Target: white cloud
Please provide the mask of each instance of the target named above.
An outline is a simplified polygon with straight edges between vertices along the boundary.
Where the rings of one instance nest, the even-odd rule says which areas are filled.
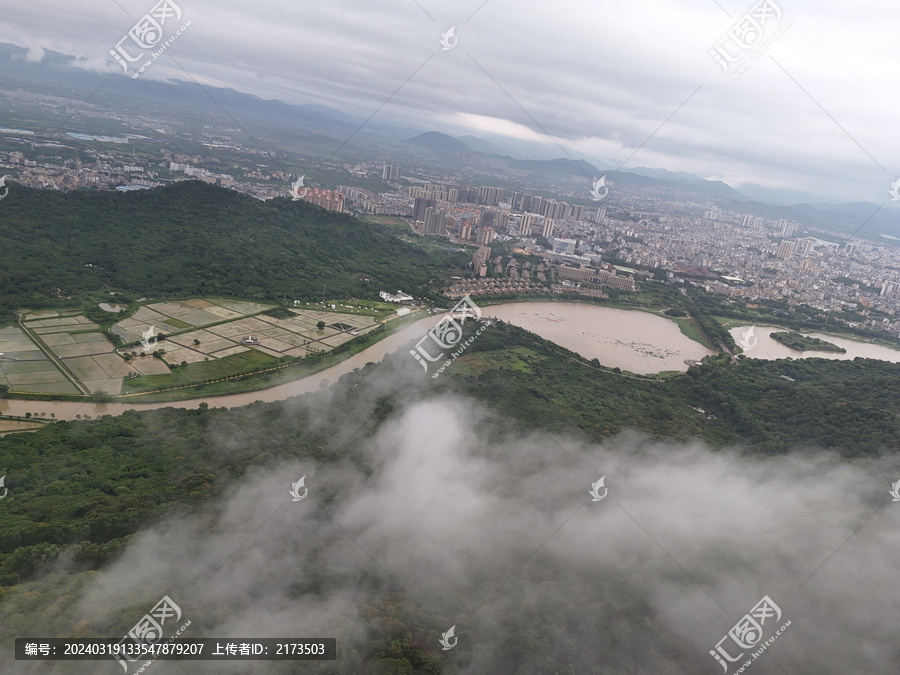
[[[526,633],[520,619],[548,613],[571,628],[533,627],[546,641],[543,650],[577,651],[585,660],[603,660],[604,643],[595,631],[612,623],[624,632],[641,631],[642,653],[660,653],[675,643],[674,656],[695,666],[685,673],[719,668],[706,653],[763,595],[770,595],[794,624],[773,652],[788,672],[828,672],[835,663],[854,663],[854,672],[886,672],[894,657],[894,626],[900,606],[891,592],[896,577],[893,555],[900,533],[887,493],[900,468],[895,461],[847,460],[821,450],[765,458],[690,444],[655,443],[626,432],[599,445],[542,434],[503,433],[478,404],[451,398],[425,400],[398,411],[362,449],[368,468],[302,463],[249,470],[225,500],[201,516],[173,518],[135,538],[122,558],[98,577],[98,584],[120,602],[135,593],[168,593],[207,620],[206,629],[215,635],[281,635],[286,624],[301,635],[332,635],[338,625],[346,648],[365,649],[359,609],[391,591],[410,598],[418,605],[459,625],[457,634],[480,630],[466,638],[494,650]],[[89,617],[108,608],[110,597],[89,584],[81,616]],[[305,473],[310,495],[300,503],[290,503],[289,485]],[[598,477],[606,474],[607,499],[593,503],[587,491]],[[616,643],[617,658],[629,650]]]

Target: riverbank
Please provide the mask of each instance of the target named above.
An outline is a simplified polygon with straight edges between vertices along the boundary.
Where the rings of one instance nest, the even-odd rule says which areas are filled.
[[[657,311],[636,311],[591,303],[545,301],[539,302],[485,303],[481,305],[484,317],[494,317],[523,328],[608,368],[618,368],[636,377],[663,378],[688,370],[687,361],[694,362],[716,353],[685,336],[680,321]],[[258,379],[216,383],[217,387],[187,388],[178,391],[179,398],[150,394],[122,397],[106,402],[87,399],[75,400],[0,399],[0,414],[22,418],[27,416],[67,420],[121,414],[129,410],[147,410],[169,407],[196,408],[205,403],[212,407],[238,407],[258,401],[273,402],[316,391],[369,362],[379,362],[387,355],[423,337],[440,320],[439,316],[430,314],[423,317],[411,315],[389,321],[383,332],[371,333],[365,340],[312,364],[305,364],[306,370],[300,372],[294,364],[257,375]],[[768,333],[780,328],[756,328],[761,345],[744,354],[762,359],[824,357],[853,359],[856,355],[900,363],[900,352],[866,343],[850,343],[857,347],[884,351],[877,353],[861,353],[842,344],[848,354],[809,352],[801,355],[768,338]],[[733,328],[732,333],[738,341],[749,326]],[[785,352],[768,352],[769,342]],[[241,387],[240,391],[229,391],[226,387]]]

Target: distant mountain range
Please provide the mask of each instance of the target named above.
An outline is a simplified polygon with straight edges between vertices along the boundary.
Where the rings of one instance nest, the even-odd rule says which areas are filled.
[[[685,173],[643,167],[616,172],[609,161],[560,159],[542,160],[513,157],[504,149],[489,140],[468,135],[457,138],[439,131],[420,132],[407,128],[374,123],[319,104],[293,105],[273,98],[269,100],[228,88],[201,87],[191,82],[138,79],[86,70],[79,67],[77,58],[46,50],[41,62],[27,61],[27,50],[10,44],[0,44],[0,87],[85,100],[92,93],[90,104],[152,117],[158,113],[161,119],[183,109],[177,120],[200,127],[216,119],[225,134],[249,133],[248,146],[255,139],[274,149],[324,153],[328,157],[340,149],[382,161],[429,163],[437,170],[463,170],[472,166],[490,168],[493,173],[501,173],[504,166],[510,170],[509,182],[526,175],[535,184],[572,189],[571,177],[578,174],[591,178],[606,175],[610,182],[641,187],[663,186],[684,189],[694,200],[715,199],[723,208],[769,218],[790,218],[809,226],[825,227],[851,233],[866,223],[860,234],[900,233],[900,218],[896,209],[872,203],[833,204],[809,203],[809,197],[798,192],[747,185],[740,192],[723,182]],[[66,121],[65,131],[83,131],[76,117]],[[121,132],[122,127],[110,125],[110,131]]]
[[[462,141],[443,133],[435,131],[430,131],[416,136],[405,141],[406,144],[437,155],[455,157],[460,153],[465,152],[472,152],[472,148]]]
[[[449,163],[459,160],[460,154],[477,154],[488,160],[492,159],[505,162],[507,167],[512,170],[569,182],[573,174],[591,178],[598,178],[604,175],[612,182],[644,187],[661,185],[680,188],[695,195],[711,198],[716,197],[740,200],[745,198],[741,194],[721,181],[710,181],[683,174],[674,174],[660,171],[661,177],[653,177],[636,172],[622,172],[599,168],[593,163],[585,159],[561,159],[545,160],[519,159],[478,149],[494,146],[489,142],[469,136],[458,139],[442,132],[430,131],[408,139],[404,144],[417,148]]]

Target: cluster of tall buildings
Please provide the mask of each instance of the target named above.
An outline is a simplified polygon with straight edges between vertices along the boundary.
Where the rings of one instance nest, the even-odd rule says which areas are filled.
[[[408,187],[408,196],[413,199],[412,217],[425,234],[442,235],[449,233],[458,236],[461,241],[475,241],[480,244],[489,244],[498,229],[516,235],[552,237],[560,221],[571,222],[586,219],[598,221],[605,217],[605,208],[586,214],[585,207],[550,198],[508,191],[498,187],[489,186],[467,187],[450,187],[436,183]],[[481,207],[466,211],[464,204],[471,204]],[[442,217],[439,207],[445,210]]]
[[[313,188],[308,190],[306,196],[302,197],[303,201],[314,204],[327,210],[339,212],[344,212],[344,195],[336,190]]]
[[[709,221],[716,222],[733,223],[744,228],[761,229],[765,222],[764,218],[755,216],[750,214],[743,214],[739,216],[739,220],[736,220],[735,214],[716,208],[704,212],[703,218]],[[794,221],[781,220],[783,221],[776,221],[778,227],[790,223],[793,228],[788,231],[792,232],[800,225]],[[678,204],[682,208],[666,209],[667,210],[684,210],[684,204]],[[663,206],[669,206],[668,202]]]
[[[446,217],[444,212],[430,206],[425,209],[423,220],[425,235],[444,235],[446,231]]]
[[[449,187],[442,184],[426,183],[420,186],[412,186],[408,188],[408,196],[415,199],[429,199],[489,206],[497,206],[503,199],[505,191],[501,188],[489,186],[471,187]]]
[[[818,242],[817,238],[808,237],[795,240],[789,239],[782,240],[779,244],[776,254],[777,259],[785,260],[790,258],[795,255],[802,257],[808,257]]]
[[[517,192],[512,192],[507,201],[511,211],[526,213],[530,213],[557,220],[565,220],[576,221],[585,219],[585,207],[581,205],[574,205],[551,198],[547,198],[537,195],[521,194]]]
[[[781,228],[781,237],[790,237],[802,226],[795,221],[786,219],[780,219],[773,222],[773,228]],[[762,218],[756,220],[762,221]]]
[[[384,164],[382,168],[382,180],[400,181],[400,165],[390,165]]]

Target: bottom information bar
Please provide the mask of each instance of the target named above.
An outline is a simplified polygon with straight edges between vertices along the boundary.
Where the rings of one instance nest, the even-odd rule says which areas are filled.
[[[147,659],[210,660],[336,660],[336,638],[203,638],[164,640],[151,643],[123,642],[121,638],[15,638],[15,659],[20,660],[95,660],[121,658],[131,661]]]

